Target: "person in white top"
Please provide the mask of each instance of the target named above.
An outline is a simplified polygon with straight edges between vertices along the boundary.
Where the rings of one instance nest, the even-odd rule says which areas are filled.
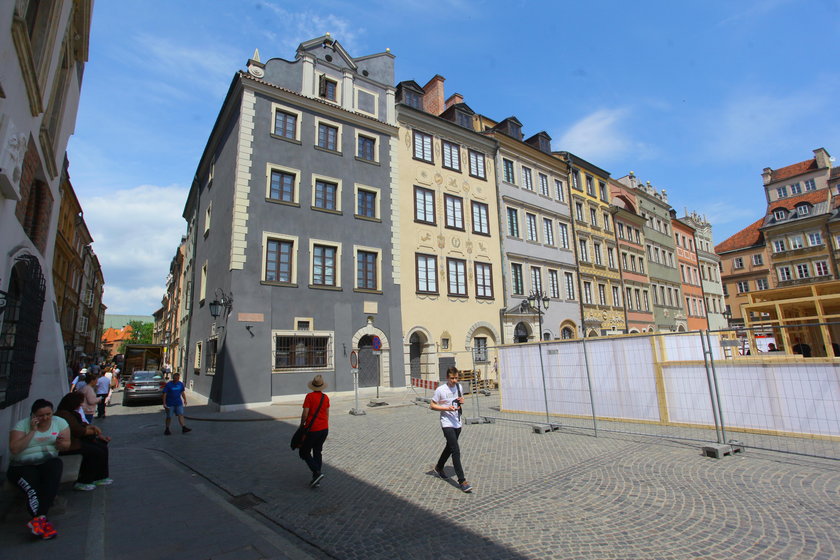
[[[447,370],[447,383],[438,386],[431,401],[430,408],[440,412],[440,421],[446,444],[434,469],[435,474],[441,478],[446,479],[447,477],[444,471],[445,464],[451,456],[460,489],[467,493],[472,491],[472,486],[466,481],[460,458],[460,449],[458,441],[462,426],[461,419],[461,406],[464,401],[462,389],[459,383],[459,371],[453,366]]]

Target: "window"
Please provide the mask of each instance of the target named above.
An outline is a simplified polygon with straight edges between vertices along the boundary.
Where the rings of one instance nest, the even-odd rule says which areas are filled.
[[[208,264],[206,260],[201,269],[200,281],[199,296],[199,301],[204,301],[206,297],[207,279],[207,272]]]
[[[314,244],[312,251],[312,284],[315,286],[337,286],[336,268],[337,260],[337,247]]]
[[[337,101],[337,82],[321,74],[319,81],[319,97],[332,101]]]
[[[747,281],[741,281],[737,282],[737,289],[738,293],[744,293],[749,292],[749,285]]]
[[[484,154],[473,150],[468,150],[469,158],[469,175],[482,179],[486,179]]]
[[[643,274],[645,273],[644,258],[641,256],[639,256],[638,259],[639,272]]]
[[[471,204],[472,210],[472,229],[473,233],[485,235],[490,235],[489,224],[489,208],[487,204],[473,201]]]
[[[556,196],[558,200],[562,202],[565,201],[564,188],[562,180],[555,180],[555,184]]]
[[[525,189],[529,190],[533,190],[532,173],[531,169],[523,166],[522,169],[522,185]]]
[[[473,337],[473,343],[474,361],[477,363],[484,363],[488,361],[487,344],[487,337]]]
[[[554,246],[554,237],[553,224],[552,220],[548,218],[543,218],[543,225],[544,241],[546,245]]]
[[[276,109],[275,113],[274,130],[274,134],[286,138],[293,139],[297,139],[297,115]]]
[[[592,196],[595,196],[594,184],[594,180],[592,176],[586,175],[586,193]]]
[[[378,268],[377,264],[378,258],[378,253],[369,251],[358,250],[356,255],[357,269],[357,283],[356,287],[359,289],[371,290],[375,290],[379,289],[378,282]]]
[[[430,163],[433,163],[432,143],[432,136],[428,134],[415,130],[413,133],[414,151],[414,158],[423,161]]]
[[[420,223],[435,224],[435,213],[434,192],[430,190],[421,187],[415,186],[415,221]]]
[[[274,333],[274,369],[326,368],[331,366],[329,357],[332,353],[332,336],[328,334],[309,332],[303,334],[284,334]]]
[[[785,243],[783,239],[778,239],[780,240],[774,240],[773,242],[774,252],[781,252],[785,251]]]
[[[791,249],[799,249],[803,247],[804,246],[804,242],[802,237],[798,235],[790,238],[789,239],[791,247]]]
[[[777,220],[781,220],[785,219],[786,215],[787,214],[785,209],[777,209],[775,210],[774,211],[774,218]]]
[[[787,186],[777,187],[777,198],[783,198],[788,196],[787,190]]]
[[[445,209],[445,224],[447,228],[462,230],[464,230],[463,211],[463,200],[459,197],[446,194],[444,195]]]
[[[414,108],[422,110],[422,99],[421,95],[415,92],[407,90],[403,90],[403,95],[402,102]]]
[[[624,224],[620,223],[617,223],[617,230],[619,238],[623,238],[625,237],[625,233]]]
[[[488,299],[493,297],[492,274],[492,266],[487,263],[483,263],[475,262],[475,283],[476,297]]]
[[[574,278],[573,274],[569,272],[564,272],[565,279],[566,291],[567,299],[571,300],[575,300],[575,295]]]
[[[814,179],[810,179],[805,181],[805,188],[806,192],[816,190],[816,185]]]
[[[607,191],[605,182],[599,181],[599,191],[600,199],[603,201],[608,201]]]
[[[205,211],[204,220],[204,229],[203,234],[206,236],[209,232],[211,223],[212,213],[212,200],[208,205]]]
[[[598,243],[594,243],[593,246],[593,253],[595,261],[595,264],[600,265],[602,265],[602,260],[601,245]]]
[[[584,282],[583,286],[584,290],[584,304],[592,304],[592,291],[590,282]]]
[[[540,173],[539,176],[540,188],[540,192],[543,196],[550,197],[548,178],[545,174]]]
[[[518,215],[518,210],[514,208],[507,208],[508,228],[508,234],[512,237],[519,238]]]
[[[575,206],[575,212],[576,218],[579,222],[584,220],[583,215],[583,207],[582,203],[576,201]]]
[[[542,289],[541,268],[537,267],[531,267],[531,291],[536,292],[542,293]]]
[[[818,261],[814,263],[815,271],[815,276],[827,276],[829,273],[828,266],[826,261]]]
[[[446,141],[442,141],[443,163],[443,167],[449,169],[460,172],[460,145]]]
[[[269,199],[290,203],[295,203],[295,189],[296,175],[285,171],[271,170],[270,173]]]
[[[560,240],[560,246],[564,248],[569,248],[568,226],[563,223],[558,223],[558,228]]]
[[[792,195],[793,194],[799,194],[802,192],[801,185],[799,182],[790,185]]]
[[[792,279],[790,268],[786,266],[782,266],[784,267],[779,267],[778,272],[780,282],[781,281],[788,281]]]
[[[537,226],[537,220],[536,215],[530,213],[526,213],[527,227],[527,239],[534,242],[538,241]]]
[[[448,284],[448,294],[452,296],[467,296],[466,279],[466,261],[459,259],[447,258]]]
[[[359,188],[357,190],[357,207],[356,216],[374,219],[378,218],[377,203],[377,192]]]
[[[743,262],[743,258],[741,257],[735,257],[733,261],[733,268],[738,269],[742,269],[744,265]]]
[[[577,169],[573,169],[572,174],[572,187],[578,190],[581,190],[579,175],[579,171]]]
[[[515,184],[514,173],[514,165],[512,161],[507,159],[503,159],[503,178],[507,183]]]
[[[549,283],[550,297],[555,299],[560,297],[559,276],[558,271],[554,270],[549,270]]]
[[[604,229],[608,232],[610,231],[610,214],[605,212],[603,214],[603,224]]]
[[[320,180],[316,180],[315,184],[314,201],[314,207],[320,209],[333,210],[337,210],[337,200],[338,186],[337,184]]]
[[[769,289],[769,283],[767,279],[765,278],[760,278],[755,281],[757,291],[765,290]]]
[[[318,138],[317,145],[321,148],[332,151],[338,151],[338,127],[333,126],[322,123],[318,123]]]
[[[268,239],[266,245],[265,268],[264,280],[268,282],[293,283],[293,256],[294,244],[291,240]]]
[[[609,268],[615,268],[615,258],[614,254],[615,252],[613,248],[608,248],[607,251],[608,260],[608,264]]]
[[[810,277],[810,268],[807,263],[804,263],[796,265],[797,273],[798,277],[802,279]]]
[[[588,246],[587,241],[583,239],[579,239],[579,260],[587,262],[589,261]]]
[[[606,288],[604,284],[598,284],[599,304],[601,305],[605,305],[607,304],[606,299]]]
[[[626,293],[625,300],[627,303],[627,308],[631,310],[633,310],[632,294],[632,289],[629,287],[626,288]],[[615,292],[616,288],[615,287],[613,288],[614,292],[614,302],[616,296]]]
[[[416,254],[416,289],[418,293],[429,293],[434,294],[438,293],[437,280],[437,257],[432,255]]]
[[[810,210],[811,210],[810,206],[806,204],[803,204],[796,207],[797,215],[800,216],[805,216],[810,214]]]
[[[197,341],[195,345],[194,364],[194,369],[198,370],[201,368],[202,358],[201,360],[202,354],[202,341]]]
[[[822,245],[822,238],[820,232],[812,232],[808,234],[809,244],[811,246],[817,246]]]
[[[753,264],[754,265],[758,266],[763,265],[763,257],[761,254],[757,254],[752,256],[752,260]]]
[[[511,266],[511,270],[512,292],[515,295],[524,295],[524,287],[522,265],[514,262]]]
[[[373,162],[376,161],[375,152],[376,140],[370,137],[359,135],[358,137],[357,148],[358,152],[356,156],[360,159]]]
[[[595,209],[594,208],[590,208],[590,224],[594,227],[598,227],[597,218],[597,213]]]

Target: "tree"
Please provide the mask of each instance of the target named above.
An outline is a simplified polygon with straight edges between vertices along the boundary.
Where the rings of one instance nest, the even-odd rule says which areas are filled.
[[[124,353],[126,343],[127,344],[151,344],[153,341],[153,336],[154,324],[150,322],[145,322],[137,320],[131,320],[126,326],[131,333],[129,338],[120,345],[119,353]]]

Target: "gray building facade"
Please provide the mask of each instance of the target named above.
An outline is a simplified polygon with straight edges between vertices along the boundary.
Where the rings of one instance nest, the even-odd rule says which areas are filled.
[[[353,390],[349,356],[356,349],[360,355],[360,386],[404,385],[398,285],[394,282],[391,196],[393,176],[391,162],[396,140],[393,57],[390,51],[354,59],[329,35],[300,44],[293,62],[276,58],[261,63],[258,52],[234,78],[199,165],[185,212],[193,239],[187,379],[192,388],[223,410],[264,405],[276,397],[304,393],[311,377],[321,373],[332,391]]]

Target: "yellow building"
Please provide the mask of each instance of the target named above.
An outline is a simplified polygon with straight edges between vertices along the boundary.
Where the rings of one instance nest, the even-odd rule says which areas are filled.
[[[570,165],[569,196],[579,272],[580,296],[583,319],[583,329],[587,336],[600,336],[627,332],[623,299],[623,287],[617,261],[617,249],[610,210],[609,173],[569,152],[555,152],[556,156],[566,161]]]
[[[401,82],[397,89],[397,114],[399,137],[393,157],[398,163],[398,193],[394,194],[395,273],[400,287],[407,385],[412,382],[407,376],[437,381],[448,366],[455,365],[460,369],[470,369],[493,362],[493,346],[501,343],[499,328],[500,311],[504,303],[494,161],[495,141],[473,131],[474,113],[457,94],[444,101],[443,78],[436,75],[424,88],[412,81]]]

